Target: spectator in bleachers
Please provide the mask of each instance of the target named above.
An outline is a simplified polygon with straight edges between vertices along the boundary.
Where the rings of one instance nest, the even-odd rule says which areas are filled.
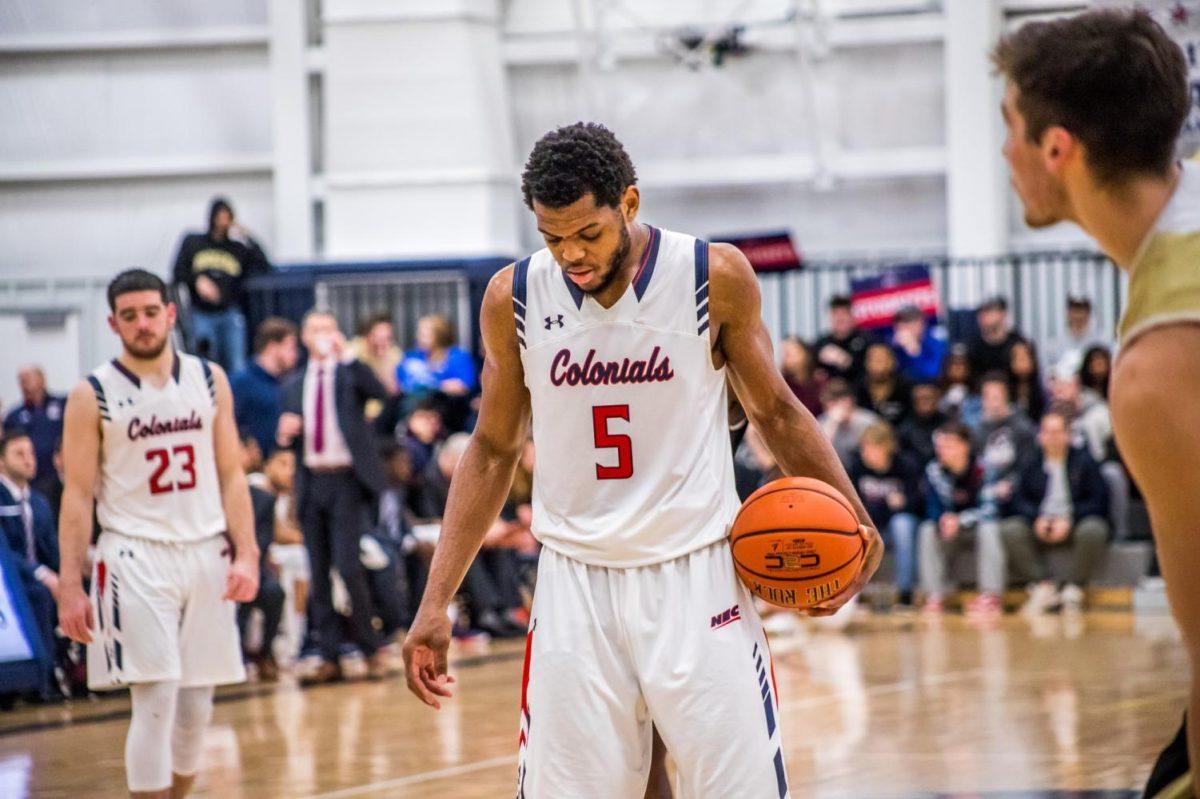
[[[1041,372],[1036,351],[1032,343],[1022,339],[1013,343],[1009,350],[1009,361],[1007,369],[1010,380],[1010,394],[1013,403],[1024,412],[1035,423],[1039,421],[1046,408],[1046,397],[1043,385]]]
[[[278,568],[278,579],[288,599],[282,622],[282,634],[286,637],[282,649],[289,661],[297,656],[306,630],[309,586],[311,575],[308,554],[296,515],[293,494],[295,470],[295,453],[291,448],[276,448],[267,458],[262,468],[265,481],[259,486],[274,495],[274,534],[270,550],[270,562]]]
[[[333,682],[342,679],[339,657],[342,637],[333,604],[332,569],[336,568],[350,597],[352,635],[367,660],[369,678],[382,679],[391,673],[391,664],[379,651],[381,642],[374,626],[369,586],[360,557],[360,540],[373,523],[372,502],[386,486],[386,475],[362,407],[369,398],[385,400],[388,394],[369,367],[355,360],[342,360],[347,348],[331,312],[315,309],[306,315],[300,331],[309,356],[307,367],[284,387],[284,412],[280,418],[277,440],[281,446],[292,446],[296,453],[295,504],[311,562],[311,619],[323,663],[301,680],[308,684]]]
[[[897,450],[898,443],[892,427],[882,420],[869,425],[862,435],[860,447],[848,471],[852,482],[895,559],[896,583],[900,604],[911,605],[916,576],[915,539],[922,502],[920,492],[921,470],[913,460]]]
[[[23,584],[49,657],[51,670],[44,675],[42,697],[49,697],[53,683],[52,672],[53,658],[57,648],[56,639],[59,557],[57,526],[48,501],[32,484],[37,468],[33,443],[27,433],[18,429],[4,434],[0,441],[0,528],[8,546],[16,556]]]
[[[935,435],[936,459],[926,467],[925,519],[918,531],[919,573],[925,596],[925,610],[931,613],[941,613],[949,583],[947,574],[956,554],[974,548],[979,596],[968,605],[968,614],[993,615],[1000,612],[1005,573],[1003,548],[997,525],[985,520],[983,510],[983,467],[972,458],[970,430],[960,422],[948,422]]]
[[[825,381],[817,376],[815,359],[812,350],[803,340],[796,336],[790,336],[782,340],[780,347],[781,372],[786,382],[800,402],[815,416],[819,416],[822,411],[820,397]]]
[[[54,467],[53,454],[61,441],[63,429],[63,415],[66,398],[48,393],[45,373],[39,365],[29,364],[19,368],[18,379],[22,403],[9,411],[4,420],[4,428],[6,432],[18,429],[24,430],[32,440],[37,460],[37,473],[32,483],[36,489],[46,495],[60,491],[61,485],[58,474]]]
[[[420,483],[420,477],[425,471],[432,458],[437,445],[444,438],[445,428],[441,413],[432,402],[426,401],[415,408],[410,414],[398,436],[409,453],[415,482]]]
[[[282,379],[295,368],[299,357],[297,327],[291,321],[277,317],[269,317],[258,325],[253,342],[254,358],[246,367],[229,378],[234,401],[237,426],[255,437],[262,454],[266,455],[276,448],[275,435],[282,408]]]
[[[1053,370],[1077,368],[1082,362],[1085,351],[1097,346],[1104,347],[1111,347],[1111,340],[1104,336],[1095,328],[1092,318],[1092,303],[1087,297],[1075,295],[1067,295],[1067,329],[1063,335],[1052,341],[1046,351],[1046,362]]]
[[[1093,391],[1107,403],[1112,369],[1112,352],[1106,345],[1095,345],[1086,350],[1082,357],[1079,372],[1080,380],[1083,388]]]
[[[937,325],[929,325],[924,313],[917,306],[906,306],[895,315],[892,343],[902,377],[913,383],[935,379],[940,371],[949,346],[944,333]]]
[[[1010,402],[1008,377],[1002,372],[996,371],[985,375],[981,383],[982,419],[972,431],[980,462],[984,470],[986,499],[995,503],[997,507],[1006,505],[1012,499],[1017,481],[1025,463],[1033,455],[1037,441],[1037,430],[1026,414]]]
[[[1029,584],[1029,596],[1024,610],[1039,614],[1060,604],[1065,612],[1082,610],[1086,588],[1106,550],[1110,528],[1106,519],[1107,503],[1105,484],[1094,461],[1085,448],[1072,446],[1068,420],[1061,412],[1053,409],[1043,416],[1039,438],[1040,450],[1022,471],[1011,507],[1013,514],[1002,522],[1001,530],[1011,572],[1016,579]],[[1047,577],[1044,561],[1045,551],[1058,547],[1071,547],[1071,564],[1061,594]]]
[[[247,278],[270,271],[270,265],[262,249],[245,228],[236,222],[233,209],[228,200],[218,197],[210,204],[208,229],[203,233],[189,233],[182,239],[173,268],[173,281],[177,289],[187,288],[191,302],[189,320],[191,337],[198,353],[219,363],[230,374],[240,371],[245,363],[246,333],[242,304],[243,286]]]
[[[407,627],[415,615],[423,591],[433,553],[433,545],[417,539],[413,532],[411,505],[409,497],[413,474],[412,462],[407,448],[393,440],[384,440],[381,446],[381,455],[387,469],[388,487],[381,493],[378,505],[378,525],[379,535],[386,538],[395,552],[400,567],[398,597],[402,612],[402,626]]]
[[[942,396],[941,409],[949,417],[963,422],[969,426],[977,424],[981,411],[975,376],[972,371],[965,344],[954,344],[944,359],[940,376],[938,381]]]
[[[270,490],[251,484],[250,489],[257,544],[260,550],[260,572],[258,593],[251,602],[238,604],[237,619],[246,659],[256,664],[259,681],[274,682],[278,679],[278,665],[273,653],[273,644],[279,629],[285,607],[286,593],[278,578],[279,569],[271,560],[271,548],[275,539],[276,497]],[[245,647],[247,628],[251,613],[255,608],[262,613],[262,630],[261,643],[257,652],[251,654]],[[252,437],[248,437],[251,444],[256,440]]]
[[[360,361],[370,366],[389,393],[398,393],[399,387],[397,371],[403,357],[402,353],[395,340],[394,327],[390,313],[383,312],[366,317],[358,326],[358,334],[350,343],[351,350]]]
[[[868,347],[865,360],[864,378],[859,387],[857,401],[860,406],[871,411],[894,426],[899,425],[907,416],[911,408],[911,385],[899,372],[896,355],[891,346],[882,342],[875,342]]]
[[[828,305],[829,321],[829,331],[815,342],[814,347],[819,368],[827,379],[839,378],[855,386],[862,378],[866,351],[869,339],[857,326],[852,313],[852,303],[849,296],[837,295],[831,298]]]
[[[851,464],[863,432],[868,426],[880,418],[872,412],[858,407],[854,391],[846,381],[840,378],[834,378],[828,382],[822,397],[824,412],[818,420],[823,431],[832,444],[844,466]]]
[[[1009,370],[1010,350],[1015,343],[1026,340],[1012,328],[1009,319],[1007,300],[1001,296],[995,296],[982,303],[977,309],[976,316],[979,331],[967,340],[967,351],[972,373],[977,376],[996,370]]]
[[[418,321],[416,335],[416,348],[409,350],[397,368],[397,382],[411,404],[428,398],[436,402],[442,414],[444,424],[452,431],[462,430],[470,409],[468,396],[478,389],[478,377],[475,363],[470,354],[455,344],[454,330],[446,318],[440,315],[427,315]]]
[[[468,569],[462,585],[462,591],[470,618],[470,628],[497,638],[524,637],[527,628],[514,616],[522,606],[519,584],[519,562],[516,552],[502,543],[503,523],[498,517],[487,533],[479,553]],[[470,440],[466,433],[455,433],[444,441],[426,469],[421,518],[440,523],[445,512],[452,475],[463,455]]]
[[[1069,421],[1073,446],[1086,448],[1094,461],[1100,465],[1100,472],[1106,483],[1109,503],[1108,517],[1117,540],[1125,540],[1128,536],[1128,514],[1130,490],[1129,477],[1117,453],[1109,407],[1102,397],[1093,390],[1083,388],[1078,372],[1070,371],[1058,375],[1054,382],[1055,406]]]
[[[247,431],[239,431],[242,446],[241,450],[242,468],[246,474],[250,485],[255,485],[256,481],[265,481],[265,477],[261,473],[264,462],[263,453],[255,437]]]
[[[935,382],[925,382],[914,385],[912,392],[912,410],[909,416],[900,426],[897,433],[900,448],[904,452],[911,453],[922,468],[935,457],[933,440],[935,431],[950,418],[940,409],[941,391]]]

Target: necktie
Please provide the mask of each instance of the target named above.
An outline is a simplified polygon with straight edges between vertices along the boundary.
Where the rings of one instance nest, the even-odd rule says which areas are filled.
[[[33,523],[31,502],[27,492],[21,499],[21,508],[23,525],[25,530],[26,544],[26,550],[29,563],[36,562],[36,546],[33,533]]]
[[[318,454],[323,453],[324,443],[324,424],[325,420],[324,393],[324,366],[318,366],[317,373],[313,443],[314,452]]]

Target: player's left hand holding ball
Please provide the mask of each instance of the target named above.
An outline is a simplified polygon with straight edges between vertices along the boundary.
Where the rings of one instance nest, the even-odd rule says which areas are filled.
[[[863,540],[865,552],[862,568],[846,588],[828,601],[812,606],[802,612],[815,617],[832,615],[852,598],[857,595],[870,580],[880,565],[884,549],[882,540],[877,530],[872,526],[860,525],[859,532]]]
[[[225,599],[243,603],[253,601],[258,593],[259,573],[258,562],[257,558],[252,559],[242,556],[238,556],[229,567],[225,595]]]

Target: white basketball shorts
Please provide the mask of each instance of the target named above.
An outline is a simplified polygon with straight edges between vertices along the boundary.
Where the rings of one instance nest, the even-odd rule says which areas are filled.
[[[589,566],[543,547],[523,670],[518,799],[620,799],[643,796],[649,775],[653,723],[676,762],[682,799],[784,799],[788,794],[773,670],[765,635],[750,595],[735,574],[727,541],[722,541],[676,559],[651,566],[622,569]]]
[[[178,680],[183,688],[242,682],[245,678],[234,602],[223,599],[232,545],[221,535],[197,542],[173,543],[137,538],[105,531],[99,539],[91,586],[93,614],[92,643],[87,647],[89,689],[98,690],[114,689],[128,684]]]

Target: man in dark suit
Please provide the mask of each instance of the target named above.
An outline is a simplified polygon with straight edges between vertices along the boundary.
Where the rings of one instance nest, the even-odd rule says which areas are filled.
[[[387,391],[367,365],[354,360],[342,360],[345,344],[334,317],[328,311],[312,310],[303,319],[301,336],[310,357],[306,368],[286,385],[277,443],[296,449],[295,495],[297,511],[312,567],[310,606],[312,623],[324,661],[320,668],[302,680],[306,685],[341,680],[338,652],[340,641],[339,627],[332,600],[331,568],[337,569],[348,591],[352,608],[351,629],[368,662],[368,676],[378,680],[389,675],[388,663],[378,651],[381,643],[372,623],[370,590],[360,556],[360,538],[371,528],[373,500],[387,487],[387,478],[363,409],[369,399],[387,400]]]
[[[54,654],[57,648],[54,632],[57,622],[59,552],[56,524],[48,499],[31,486],[37,471],[37,461],[32,440],[23,430],[12,430],[0,438],[0,530],[9,548],[17,555],[18,567],[46,651],[50,656],[43,692],[48,693],[52,684]]]

